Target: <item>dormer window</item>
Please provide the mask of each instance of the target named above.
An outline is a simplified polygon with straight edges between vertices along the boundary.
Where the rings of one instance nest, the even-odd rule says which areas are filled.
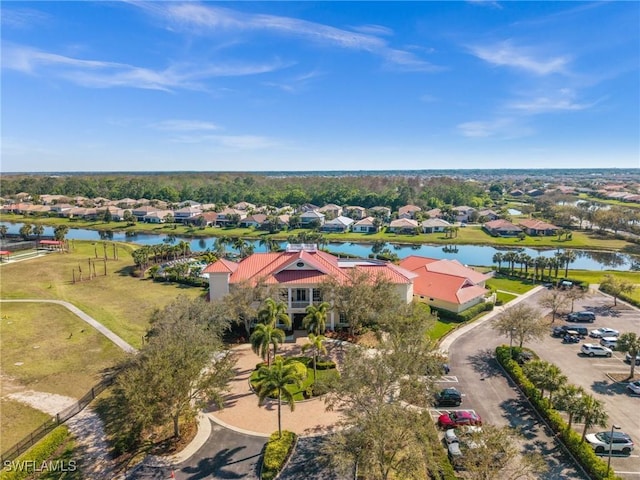
[[[301,268],[305,266],[304,262],[297,262],[296,265],[296,267]]]

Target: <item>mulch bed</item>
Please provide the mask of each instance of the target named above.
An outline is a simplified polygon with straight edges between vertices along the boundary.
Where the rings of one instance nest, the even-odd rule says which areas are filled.
[[[623,373],[607,373],[608,378],[609,377],[617,383],[627,383],[640,380],[640,372],[636,371],[633,378],[629,378],[629,372]]]

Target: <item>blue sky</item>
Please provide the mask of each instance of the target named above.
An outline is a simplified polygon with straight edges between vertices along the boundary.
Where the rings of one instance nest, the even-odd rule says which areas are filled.
[[[374,170],[387,169],[640,167],[640,2],[256,2],[2,2],[2,171],[159,171]]]

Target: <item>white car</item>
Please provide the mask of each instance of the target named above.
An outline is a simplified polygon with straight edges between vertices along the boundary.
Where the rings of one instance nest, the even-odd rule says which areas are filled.
[[[630,382],[627,386],[627,390],[629,390],[629,392],[633,394],[640,395],[640,381],[636,381],[634,382]]]
[[[612,337],[618,337],[619,335],[619,331],[609,328],[604,327],[592,330],[589,334],[589,336],[593,338]]]
[[[625,356],[625,362],[631,364],[632,358],[631,354],[627,352]],[[635,364],[640,366],[640,353],[638,353],[635,358]]]
[[[602,337],[600,341],[600,345],[601,345],[608,348],[615,349],[617,346],[618,337]]]
[[[581,352],[586,355],[590,357],[599,356],[612,357],[612,350],[609,348],[600,345],[587,343],[581,346]]]
[[[610,431],[609,431],[592,434],[587,434],[584,439],[590,444],[597,454],[608,454],[609,450],[613,452],[620,452],[625,455],[629,455],[634,448],[634,444],[630,436],[624,432],[614,431],[612,436]]]

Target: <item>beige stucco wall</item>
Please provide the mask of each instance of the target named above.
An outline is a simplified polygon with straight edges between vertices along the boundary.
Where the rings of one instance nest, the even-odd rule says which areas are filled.
[[[209,296],[210,300],[215,300],[219,299],[223,297],[229,293],[229,273],[209,273]]]

